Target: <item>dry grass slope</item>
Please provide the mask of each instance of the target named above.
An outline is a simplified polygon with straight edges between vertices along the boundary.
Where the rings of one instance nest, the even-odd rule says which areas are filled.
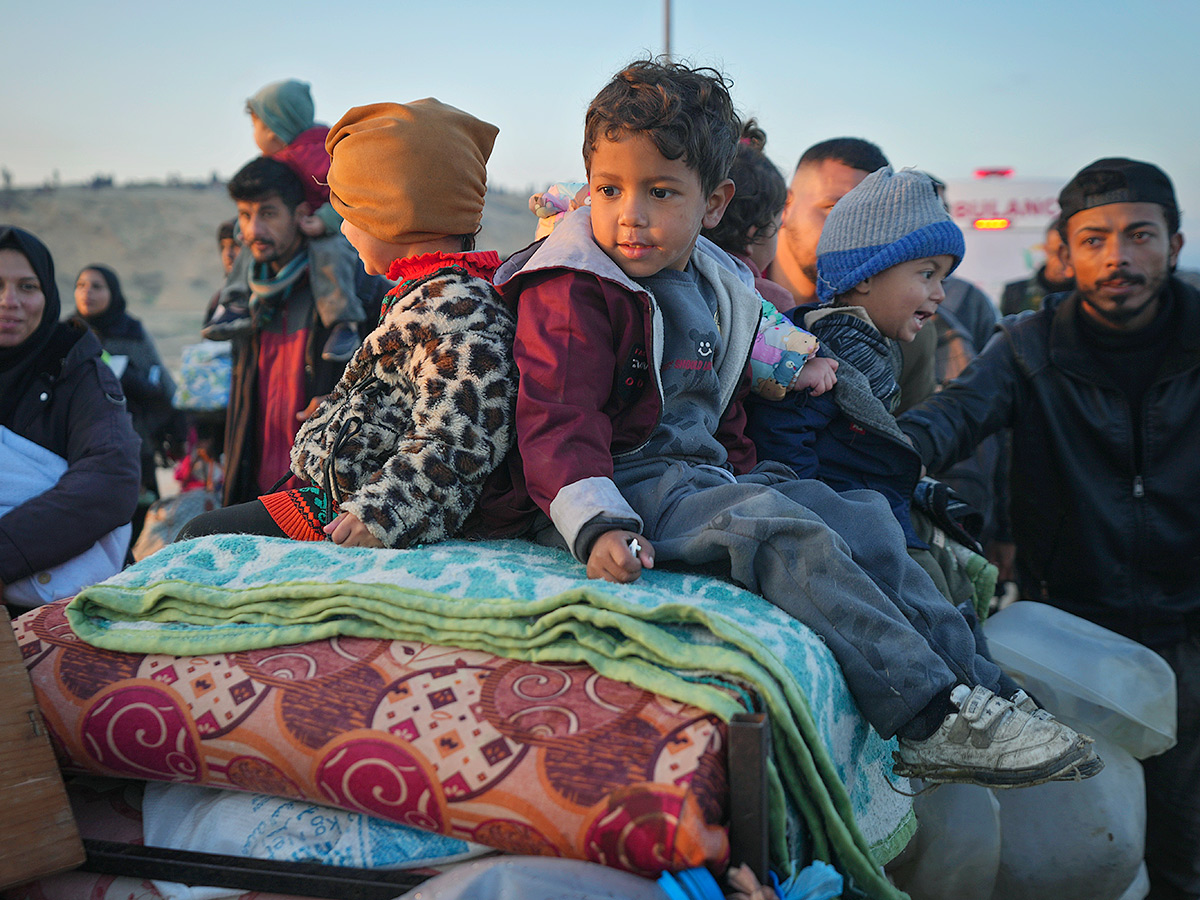
[[[108,265],[119,274],[132,314],[143,321],[168,366],[177,371],[181,347],[198,341],[202,311],[222,280],[215,234],[218,224],[236,213],[223,184],[199,187],[155,185],[105,188],[70,186],[49,190],[16,190],[0,195],[0,223],[17,225],[34,233],[46,243],[54,256],[64,315],[72,313],[74,279],[81,268],[94,262]],[[527,197],[494,189],[488,195],[478,247],[496,249],[505,257],[530,242],[536,223],[527,207]]]

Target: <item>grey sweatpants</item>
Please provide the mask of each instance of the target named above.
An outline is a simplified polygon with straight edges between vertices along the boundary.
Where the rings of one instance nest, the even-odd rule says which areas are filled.
[[[721,565],[738,584],[760,595],[816,632],[835,655],[862,715],[883,737],[890,737],[912,720],[935,696],[957,682],[1000,690],[1000,669],[978,653],[973,633],[963,616],[939,592],[930,578],[907,553],[904,536],[884,497],[873,491],[838,493],[819,481],[796,479],[767,464],[735,481],[717,469],[674,462],[640,465],[617,473],[618,487],[645,522],[644,534],[654,545],[656,562],[678,561],[691,565]]]

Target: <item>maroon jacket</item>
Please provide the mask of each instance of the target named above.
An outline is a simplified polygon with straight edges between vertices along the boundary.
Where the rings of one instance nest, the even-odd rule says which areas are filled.
[[[271,154],[271,158],[285,164],[297,174],[304,186],[305,198],[314,212],[329,201],[329,188],[326,182],[331,161],[324,144],[330,128],[323,125],[315,125],[300,134],[280,151]]]
[[[494,477],[480,504],[476,524],[485,535],[519,534],[538,507],[549,516],[551,504],[566,490],[588,479],[613,479],[614,458],[637,449],[649,439],[662,413],[662,395],[656,364],[662,341],[654,335],[662,320],[654,313],[650,295],[625,277],[590,238],[590,222],[584,216],[569,216],[548,239],[514,255],[497,273],[496,286],[501,295],[518,312],[514,353],[520,373],[517,403],[517,451]],[[716,435],[726,449],[735,474],[747,473],[757,463],[754,446],[745,434],[744,400],[750,385],[748,351],[735,376],[728,371],[729,398]],[[754,306],[745,317],[751,343],[757,326],[759,299],[750,290]]]

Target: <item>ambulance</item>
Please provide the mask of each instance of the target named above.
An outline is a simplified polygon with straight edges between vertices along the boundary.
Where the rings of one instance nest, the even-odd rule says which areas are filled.
[[[1032,276],[1044,261],[1043,243],[1047,226],[1059,212],[1057,196],[1067,179],[1017,177],[1013,169],[1006,168],[977,169],[973,178],[947,181],[945,195],[952,217],[963,233],[966,248],[964,259],[954,274],[976,284],[998,305],[1005,283]]]

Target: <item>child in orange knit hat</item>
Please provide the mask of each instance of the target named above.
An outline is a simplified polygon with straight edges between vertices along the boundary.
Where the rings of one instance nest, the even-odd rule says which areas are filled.
[[[300,219],[300,229],[310,242],[310,252],[317,256],[312,272],[314,279],[330,278],[333,289],[317,290],[318,313],[330,333],[322,352],[323,360],[346,362],[359,344],[358,325],[366,316],[355,291],[336,288],[354,284],[354,255],[337,251],[344,246],[338,234],[342,219],[330,204],[327,180],[330,160],[324,145],[330,128],[315,121],[315,110],[308,83],[290,79],[268,84],[248,99],[245,106],[252,123],[254,141],[263,155],[285,164],[300,178],[311,213]],[[254,321],[247,300],[249,294],[239,289],[249,277],[249,257],[247,253],[227,280],[236,290],[222,292],[220,308],[213,311],[202,332],[207,339],[226,340],[250,330]]]
[[[331,130],[326,145],[332,159],[328,179],[331,203],[344,219],[342,231],[358,251],[368,272],[399,282],[384,300],[380,323],[359,348],[338,384],[297,433],[291,455],[292,471],[309,485],[267,495],[253,502],[205,514],[187,525],[179,537],[234,532],[287,536],[303,540],[329,539],[342,545],[397,548],[449,538],[459,532],[479,498],[485,479],[504,457],[511,443],[517,376],[510,349],[516,329],[512,314],[490,285],[500,256],[474,250],[486,189],[486,166],[498,129],[435,99],[402,104],[382,103],[350,109]]]

